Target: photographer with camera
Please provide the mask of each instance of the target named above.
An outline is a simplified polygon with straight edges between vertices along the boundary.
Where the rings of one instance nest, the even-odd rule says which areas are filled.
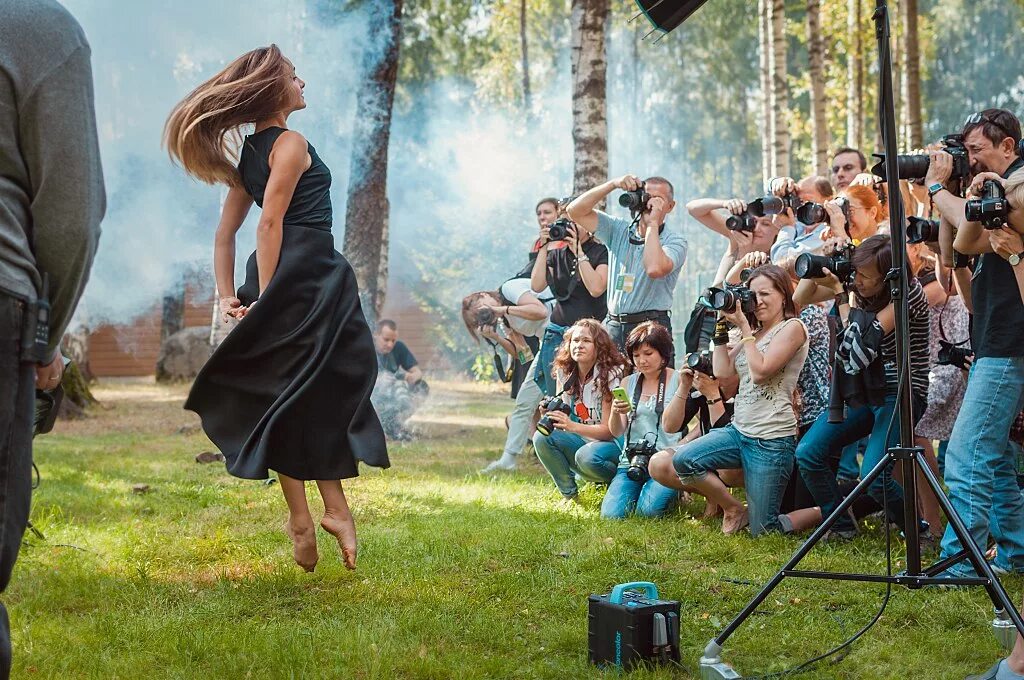
[[[622,382],[618,397],[613,400],[609,430],[618,439],[625,435],[623,451],[615,475],[610,483],[601,507],[601,516],[607,518],[623,518],[632,513],[645,517],[661,517],[672,509],[678,498],[677,490],[662,485],[651,477],[649,467],[650,458],[663,448],[675,446],[680,438],[679,432],[665,432],[663,418],[666,404],[679,389],[679,373],[667,365],[667,358],[672,352],[672,339],[667,329],[656,322],[643,322],[632,331],[627,340],[627,358],[635,371]]]
[[[849,147],[843,147],[836,150],[833,156],[831,171],[831,183],[837,192],[848,188],[858,176],[868,172],[867,158],[860,150]]]
[[[554,395],[555,389],[552,368],[556,353],[561,345],[567,328],[584,318],[603,319],[607,311],[608,262],[609,258],[608,249],[592,237],[591,233],[562,216],[550,225],[541,229],[541,245],[530,275],[532,291],[537,294],[549,289],[555,300],[534,366],[534,378],[545,396]]]
[[[533,369],[536,358],[529,344],[530,339],[537,342],[543,334],[550,312],[549,307],[532,292],[529,279],[514,278],[502,284],[498,291],[480,291],[467,296],[462,302],[462,318],[471,336],[478,341],[478,332],[494,349],[495,370],[503,381],[512,379],[512,368],[506,371],[497,352],[499,346],[511,357],[513,365],[526,365],[526,376],[515,395],[515,407],[506,420],[508,434],[501,458],[487,465],[481,472],[488,473],[497,470],[514,470],[520,453],[531,435],[534,414],[543,396],[540,388],[533,376]]]
[[[576,500],[578,490],[576,476],[593,483],[609,483],[615,475],[621,451],[608,426],[612,415],[612,390],[618,387],[626,366],[625,360],[600,322],[590,318],[578,320],[566,332],[554,360],[553,373],[556,393],[541,402],[542,413],[533,441],[537,456],[566,500]]]
[[[822,206],[834,197],[834,191],[828,179],[818,176],[809,176],[797,182],[788,177],[774,178],[770,184],[771,193],[781,198],[795,197],[802,203],[794,212],[790,207],[782,219],[792,220],[792,224],[783,224],[774,244],[769,252],[773,262],[779,264],[806,252],[820,254],[824,244],[824,234],[829,228],[827,217]]]
[[[687,242],[681,234],[666,227],[665,220],[675,207],[673,186],[666,178],[653,176],[641,181],[636,175],[625,175],[589,190],[571,202],[567,208],[568,216],[583,229],[597,236],[608,248],[608,310],[605,325],[619,349],[624,351],[626,338],[634,328],[645,321],[656,321],[672,332],[671,311],[675,286],[686,258]],[[615,188],[627,192],[618,198],[621,206],[630,208],[633,221],[612,217],[596,208]],[[674,354],[668,358],[668,366],[674,366]]]
[[[413,438],[411,434],[404,425],[422,403],[429,391],[427,384],[423,379],[423,373],[415,357],[405,344],[398,339],[398,330],[396,322],[390,319],[381,319],[376,326],[376,331],[373,335],[377,355],[378,373],[371,399],[388,437],[400,441],[408,441]]]
[[[798,377],[808,352],[808,335],[793,303],[791,279],[779,266],[767,264],[759,267],[751,273],[747,282],[751,295],[742,299],[736,294],[732,305],[722,311],[722,317],[739,329],[741,337],[735,346],[727,346],[728,334],[715,332],[713,360],[715,376],[724,377],[738,374],[740,379],[732,424],[715,430],[676,450],[673,463],[681,483],[697,488],[701,494],[724,509],[723,533],[736,533],[749,523],[754,537],[768,531],[793,531],[788,518],[779,514],[780,503],[793,467],[793,454],[796,443],[797,423],[794,400]],[[733,497],[714,471],[723,468],[743,468],[749,510]]]
[[[776,241],[781,225],[776,224],[775,213],[767,212],[761,208],[764,202],[763,198],[748,202],[740,198],[726,199],[705,198],[691,201],[686,207],[690,215],[707,228],[729,239],[730,243],[729,262],[721,273],[722,277],[737,260],[752,252],[769,252]],[[720,277],[714,283],[720,283]]]
[[[803,256],[797,260],[796,273],[813,289],[809,297],[821,299],[820,291],[835,299],[844,328],[841,334],[832,379],[832,397],[829,410],[819,416],[797,446],[796,459],[803,480],[821,509],[822,517],[827,517],[842,500],[834,470],[843,448],[867,436],[868,440],[860,472],[866,475],[899,441],[899,428],[889,426],[896,408],[898,381],[895,328],[895,312],[887,275],[892,269],[892,244],[888,235],[876,235],[865,240],[851,252],[843,240],[828,245],[826,252],[835,251],[828,257]],[[919,418],[924,409],[924,396],[928,391],[930,313],[927,300],[920,284],[912,279],[908,295],[910,368],[915,400],[915,417]],[[869,487],[869,494],[879,503],[883,503],[883,484],[889,519],[902,527],[902,491],[888,470]],[[852,515],[838,519],[830,532],[831,538],[850,538],[857,533],[855,521]]]
[[[951,501],[979,545],[987,545],[992,522],[1001,529],[995,537],[998,552],[993,564],[1002,571],[1024,572],[1024,503],[1016,483],[1016,453],[1009,437],[1011,424],[1024,405],[1024,304],[1021,297],[1022,262],[1024,247],[1015,230],[1004,225],[1019,222],[1008,208],[1021,208],[1002,197],[1006,178],[1015,177],[1024,164],[1019,155],[1021,124],[1011,112],[1001,109],[990,109],[968,116],[962,131],[962,141],[974,179],[970,192],[975,198],[966,202],[945,187],[949,178],[966,174],[953,155],[944,151],[929,151],[926,181],[935,204],[945,217],[959,221],[953,247],[960,253],[977,256],[971,290],[971,305],[973,309],[972,345],[975,355],[961,409],[948,442],[944,473]],[[942,540],[942,558],[959,553],[963,546],[949,527]],[[961,562],[944,572],[954,577],[975,575],[972,567]]]

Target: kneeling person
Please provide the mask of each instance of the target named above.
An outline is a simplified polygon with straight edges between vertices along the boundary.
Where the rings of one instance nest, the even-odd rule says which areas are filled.
[[[371,399],[388,437],[406,441],[412,437],[405,428],[405,424],[422,402],[429,389],[423,378],[423,373],[411,351],[398,337],[397,323],[389,319],[383,319],[378,322],[374,336],[379,372]]]
[[[622,388],[630,400],[614,399],[612,406],[613,415],[609,423],[610,432],[617,438],[624,436],[624,450],[601,507],[601,516],[607,518],[622,518],[633,512],[639,516],[658,517],[670,511],[677,503],[678,493],[651,478],[648,469],[649,457],[655,452],[678,443],[680,436],[678,432],[668,433],[663,430],[663,417],[666,399],[671,399],[679,387],[679,374],[667,364],[673,348],[671,336],[665,327],[652,320],[638,325],[629,335],[626,342],[627,357],[636,371],[623,381]]]

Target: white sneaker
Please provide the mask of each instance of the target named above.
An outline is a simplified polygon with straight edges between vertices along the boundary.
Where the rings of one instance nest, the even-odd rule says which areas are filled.
[[[517,467],[517,461],[516,456],[505,453],[497,460],[492,462],[480,471],[481,473],[486,474],[499,471],[514,471]]]

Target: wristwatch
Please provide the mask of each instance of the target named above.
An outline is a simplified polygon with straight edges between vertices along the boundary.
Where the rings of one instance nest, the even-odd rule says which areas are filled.
[[[1011,254],[1007,259],[1011,266],[1015,267],[1023,261],[1024,261],[1024,252],[1020,253]]]
[[[928,193],[929,197],[933,197],[939,192],[946,188],[942,183],[937,183],[930,184],[928,188]]]

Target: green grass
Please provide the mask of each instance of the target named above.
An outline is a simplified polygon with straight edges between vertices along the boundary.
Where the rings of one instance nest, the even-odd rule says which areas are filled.
[[[682,602],[683,669],[635,672],[634,678],[692,677],[703,646],[740,609],[800,543],[792,537],[724,537],[717,523],[698,521],[700,506],[687,507],[665,520],[602,521],[597,515],[601,492],[587,488],[580,508],[564,504],[535,459],[519,474],[484,477],[475,472],[500,451],[505,432],[500,420],[512,403],[494,388],[440,383],[418,422],[424,434],[416,443],[392,447],[390,471],[369,469],[346,485],[360,534],[359,569],[347,573],[329,536],[320,536],[321,561],[314,575],[303,574],[291,561],[289,543],[280,529],[286,514],[279,487],[230,478],[221,464],[199,465],[192,458],[211,445],[180,406],[186,389],[111,382],[96,391],[104,406],[87,420],[61,424],[57,432],[37,441],[36,455],[43,481],[35,495],[32,518],[47,540],[28,535],[6,601],[12,616],[16,677],[104,678],[600,678],[612,675],[587,666],[587,596],[625,581],[652,580],[666,597]],[[956,678],[984,669],[1001,654],[990,630],[991,608],[983,591],[896,591],[882,620],[839,665],[822,665],[802,678]],[[881,599],[880,585],[787,580],[728,642],[725,657],[747,674],[781,670],[840,642],[873,616]],[[809,568],[884,571],[884,544],[877,526],[848,545],[819,547],[803,564]],[[1020,579],[1006,582],[1014,600],[1020,599]],[[149,493],[132,494],[135,483],[150,484]]]

